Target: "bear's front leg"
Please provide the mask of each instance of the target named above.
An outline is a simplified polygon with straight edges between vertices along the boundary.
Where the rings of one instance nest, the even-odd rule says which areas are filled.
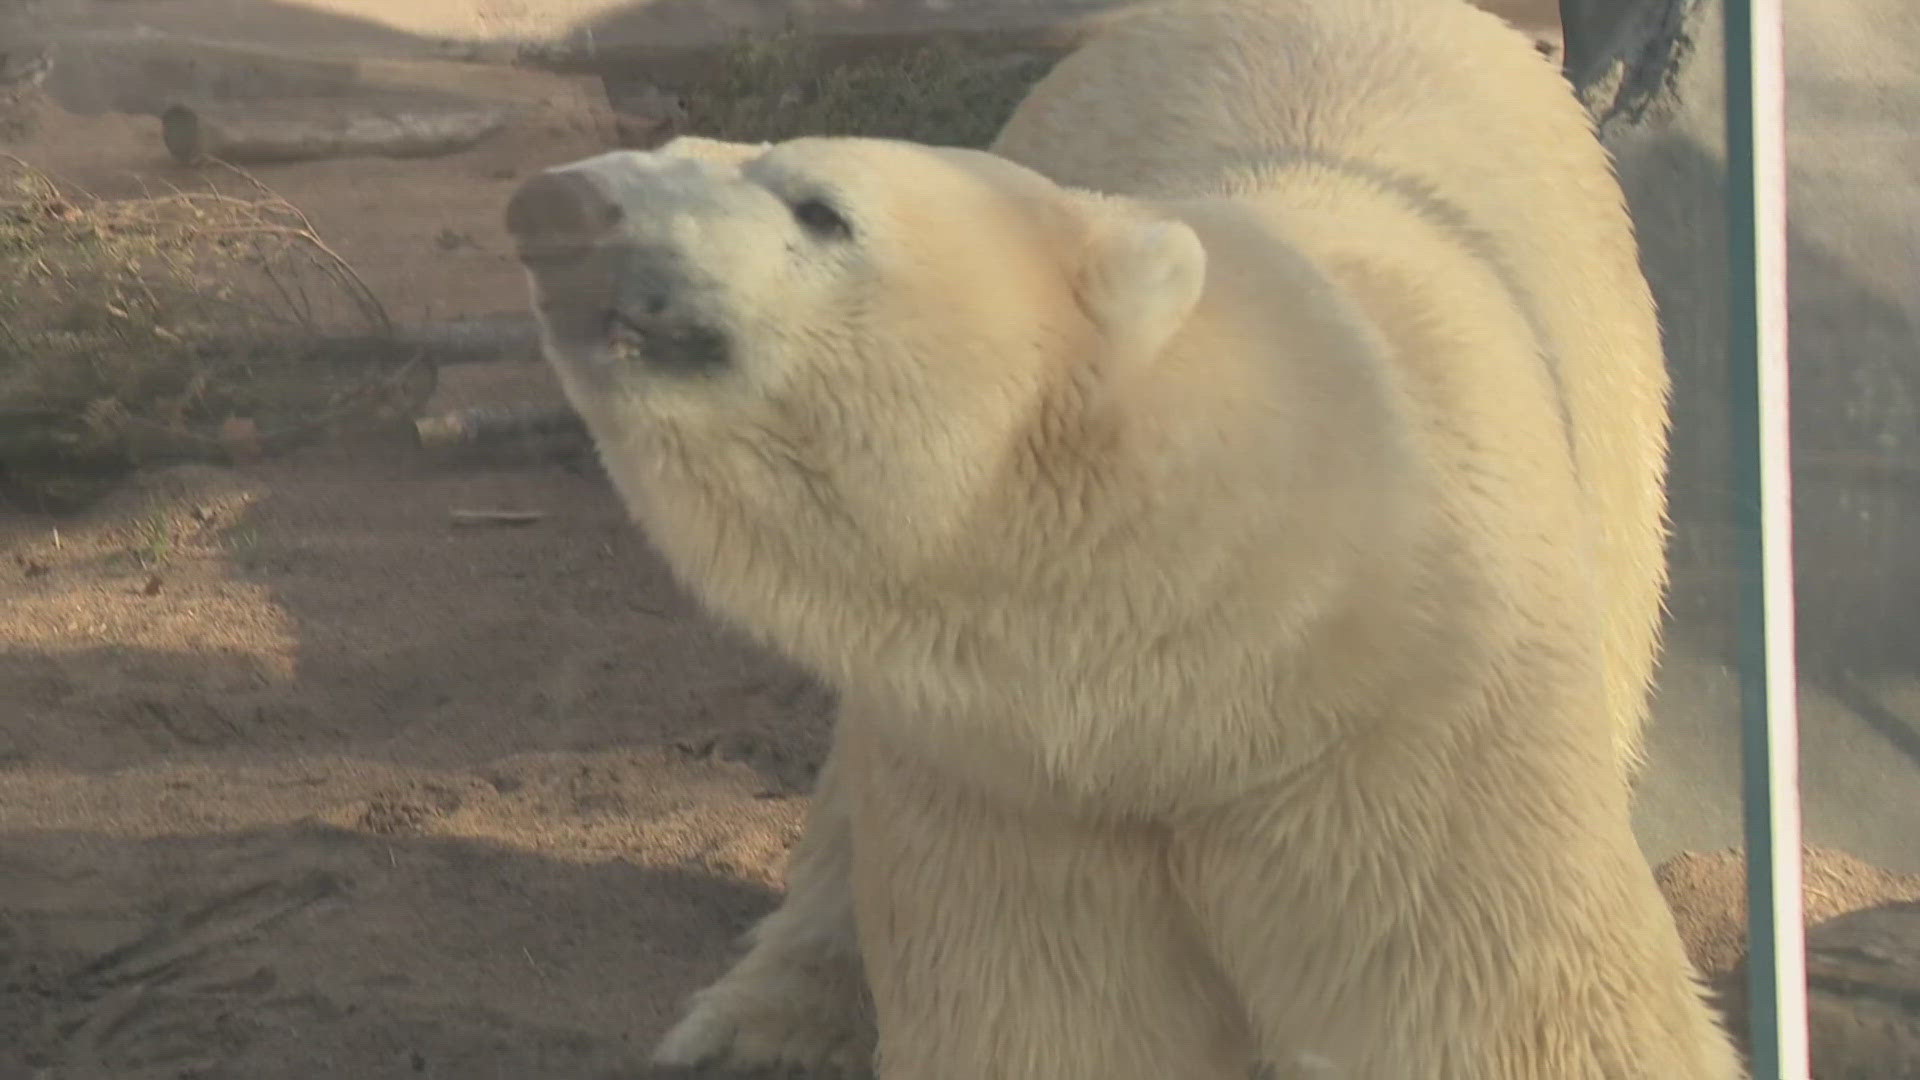
[[[846,754],[843,776],[852,809],[854,891],[858,928],[879,1024],[878,1075],[892,1080],[1247,1080],[1252,1062],[1249,1036],[1220,976],[1200,948],[1170,879],[1165,831],[1152,825],[1079,821],[1060,812],[1009,806],[968,788],[936,765],[921,763],[843,725],[840,735]]]
[[[1559,790],[1501,789],[1482,775],[1373,788],[1343,767],[1315,792],[1298,782],[1285,796],[1251,798],[1184,821],[1170,862],[1214,956],[1234,987],[1263,1058],[1281,1076],[1324,1076],[1352,1080],[1732,1080],[1743,1075],[1729,1043],[1706,1004],[1667,910],[1627,825],[1625,788],[1608,769],[1590,768],[1586,785],[1569,770],[1553,775]],[[1447,799],[1461,791],[1491,802],[1482,808]],[[1493,776],[1528,776],[1518,768],[1500,768]],[[1388,766],[1378,753],[1368,764],[1377,772]]]
[[[789,860],[787,894],[781,905],[748,932],[749,950],[723,978],[693,996],[687,1015],[663,1037],[652,1058],[656,1064],[745,1070],[802,1068],[811,1077],[870,1078],[875,1038],[872,1013],[856,938],[850,883],[852,839],[837,746],[830,753],[817,780],[807,827]]]

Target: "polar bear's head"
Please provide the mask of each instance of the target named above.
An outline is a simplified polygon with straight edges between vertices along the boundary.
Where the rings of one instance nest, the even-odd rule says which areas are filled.
[[[610,458],[639,455],[648,474],[679,473],[699,481],[701,498],[784,533],[810,528],[847,529],[836,545],[938,544],[964,520],[1073,388],[1091,390],[1158,352],[1185,321],[1200,294],[1206,255],[1189,227],[1062,187],[987,153],[880,140],[808,138],[766,147],[681,138],[657,153],[614,152],[539,173],[515,193],[506,216],[532,283],[549,357]],[[663,489],[644,492],[649,526],[683,511],[652,501],[675,497]],[[910,560],[926,551],[887,552]]]
[[[633,511],[680,571],[746,622],[757,620],[720,593],[759,572],[832,590],[835,575],[907,576],[932,571],[973,546],[969,534],[1009,496],[1070,504],[1086,492],[1042,491],[1099,430],[1102,397],[1157,356],[1187,320],[1201,293],[1207,257],[1187,224],[1070,189],[987,153],[880,140],[807,138],[765,147],[681,138],[657,152],[613,152],[536,174],[517,191],[506,211],[543,326],[546,351]]]

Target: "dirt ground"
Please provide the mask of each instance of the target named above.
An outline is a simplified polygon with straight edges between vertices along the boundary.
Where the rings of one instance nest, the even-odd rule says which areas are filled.
[[[145,474],[82,514],[57,518],[0,506],[0,1080],[644,1078],[647,1050],[690,992],[724,968],[734,936],[773,904],[831,716],[828,695],[701,617],[591,468],[544,464],[479,468],[433,461],[402,442],[320,446],[254,465],[181,467]],[[524,286],[499,220],[508,191],[528,170],[606,148],[610,128],[594,82],[553,78],[545,109],[475,149],[435,159],[333,161],[256,170],[261,179],[304,210],[404,322],[524,312]],[[11,153],[104,195],[198,179],[166,159],[151,117],[54,115]],[[445,368],[430,408],[560,399],[546,367],[529,359]],[[521,528],[455,528],[453,509],[532,509],[545,517]]]
[[[699,618],[593,469],[448,467],[398,443],[324,446],[248,467],[182,467],[143,475],[80,516],[50,517],[0,507],[0,998],[0,1080],[312,1077],[632,1077],[683,996],[722,969],[732,937],[772,904],[831,709],[820,690]],[[557,80],[552,108],[468,153],[408,162],[365,159],[263,169],[256,174],[304,210],[404,321],[525,311],[525,290],[498,219],[516,175],[606,147],[596,84]],[[165,159],[154,119],[48,116],[33,141],[7,150],[103,195],[197,179]],[[560,398],[544,364],[524,360],[444,368],[434,408]],[[452,528],[450,510],[535,509],[546,518],[523,528]]]

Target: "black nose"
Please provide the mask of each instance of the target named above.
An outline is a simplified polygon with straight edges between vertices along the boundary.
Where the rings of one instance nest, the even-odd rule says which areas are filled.
[[[614,304],[609,316],[609,332],[652,370],[685,374],[713,371],[727,367],[732,359],[730,337],[710,318],[700,297],[706,291],[691,283],[700,280],[677,252],[652,245],[623,243],[606,247],[608,268],[612,276]]]
[[[506,210],[506,225],[516,242],[523,263],[577,259],[625,218],[621,207],[591,178],[582,171],[569,169],[539,173],[523,183],[509,200]]]

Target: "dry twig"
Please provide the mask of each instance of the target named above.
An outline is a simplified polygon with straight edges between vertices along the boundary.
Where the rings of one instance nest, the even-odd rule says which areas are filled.
[[[221,425],[237,418],[252,420],[269,452],[351,417],[410,412],[433,382],[430,363],[395,340],[393,324],[378,299],[350,264],[322,239],[307,216],[239,168],[219,163],[251,188],[246,193],[174,189],[130,199],[102,199],[58,181],[15,157],[0,157],[0,472],[15,480],[26,474],[110,473],[153,460],[222,456]]]

